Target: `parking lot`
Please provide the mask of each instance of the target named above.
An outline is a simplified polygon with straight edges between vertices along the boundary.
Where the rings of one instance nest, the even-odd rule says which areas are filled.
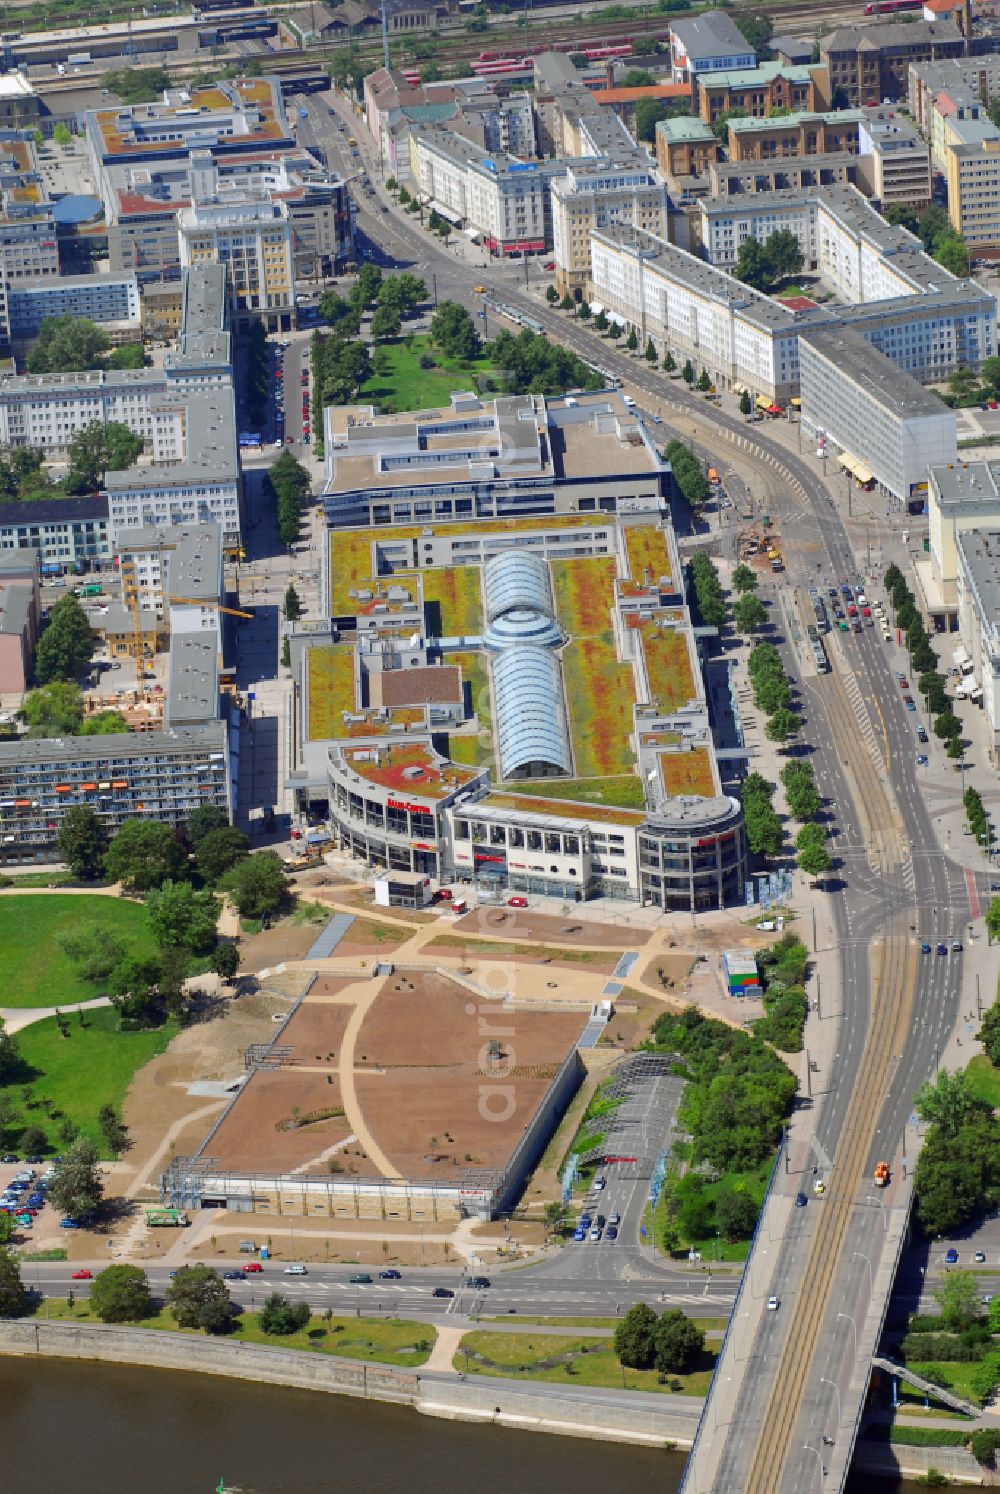
[[[26,1162],[16,1159],[13,1154],[5,1154],[0,1167],[0,1210],[14,1219],[14,1243],[30,1243],[35,1222],[47,1207],[46,1195],[49,1181],[54,1171],[53,1165],[37,1156]]]

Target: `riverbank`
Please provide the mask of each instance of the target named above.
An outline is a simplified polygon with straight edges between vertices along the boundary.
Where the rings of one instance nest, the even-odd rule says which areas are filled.
[[[536,1383],[516,1384],[497,1379],[476,1383],[455,1375],[402,1370],[377,1363],[339,1359],[326,1354],[117,1326],[25,1319],[0,1322],[0,1355],[35,1360],[96,1361],[112,1365],[137,1365],[159,1371],[178,1371],[393,1404],[410,1408],[425,1417],[670,1451],[689,1450],[703,1405],[701,1398],[664,1395],[647,1405],[635,1393],[595,1391]],[[952,1484],[983,1486],[983,1472],[965,1449],[911,1447],[861,1441],[857,1447],[851,1476],[867,1475],[889,1480],[921,1477],[933,1466],[945,1473]]]

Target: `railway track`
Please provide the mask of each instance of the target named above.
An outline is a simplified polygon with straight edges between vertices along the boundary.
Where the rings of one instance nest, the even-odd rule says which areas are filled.
[[[877,1103],[852,1105],[837,1148],[804,1277],[810,1287],[791,1323],[761,1427],[746,1485],[746,1494],[777,1494],[791,1447],[793,1432],[800,1408],[800,1396],[788,1394],[788,1386],[805,1384],[830,1307],[835,1277],[861,1181],[866,1176],[878,1118]],[[898,910],[870,951],[870,1009],[864,1056],[855,1084],[855,1094],[875,1097],[885,1094],[895,1053],[901,1052],[912,1018],[917,970],[917,945],[909,934],[906,910]],[[840,696],[829,713],[842,760],[849,773],[857,807],[862,814],[868,845],[886,876],[900,869],[905,856],[898,817],[873,760],[861,736],[851,728],[853,713],[842,679],[836,673],[827,677],[829,687]]]

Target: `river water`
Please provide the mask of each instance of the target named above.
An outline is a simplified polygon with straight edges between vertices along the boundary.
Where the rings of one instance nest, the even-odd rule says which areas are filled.
[[[221,1480],[241,1494],[328,1494],[329,1490],[376,1494],[555,1494],[584,1488],[675,1494],[683,1468],[684,1456],[628,1446],[435,1420],[400,1407],[198,1375],[95,1364],[0,1358],[0,1439],[4,1489],[27,1494],[212,1494]],[[853,1482],[854,1493],[901,1494],[906,1486],[859,1478]]]

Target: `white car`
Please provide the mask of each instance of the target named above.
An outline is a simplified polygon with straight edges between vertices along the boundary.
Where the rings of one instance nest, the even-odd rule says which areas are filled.
[[[284,1268],[284,1275],[303,1276],[307,1275],[307,1268],[303,1265],[289,1265]]]
[[[766,1306],[768,1311],[777,1311],[779,1306],[779,1298],[773,1295],[768,1298]]]

